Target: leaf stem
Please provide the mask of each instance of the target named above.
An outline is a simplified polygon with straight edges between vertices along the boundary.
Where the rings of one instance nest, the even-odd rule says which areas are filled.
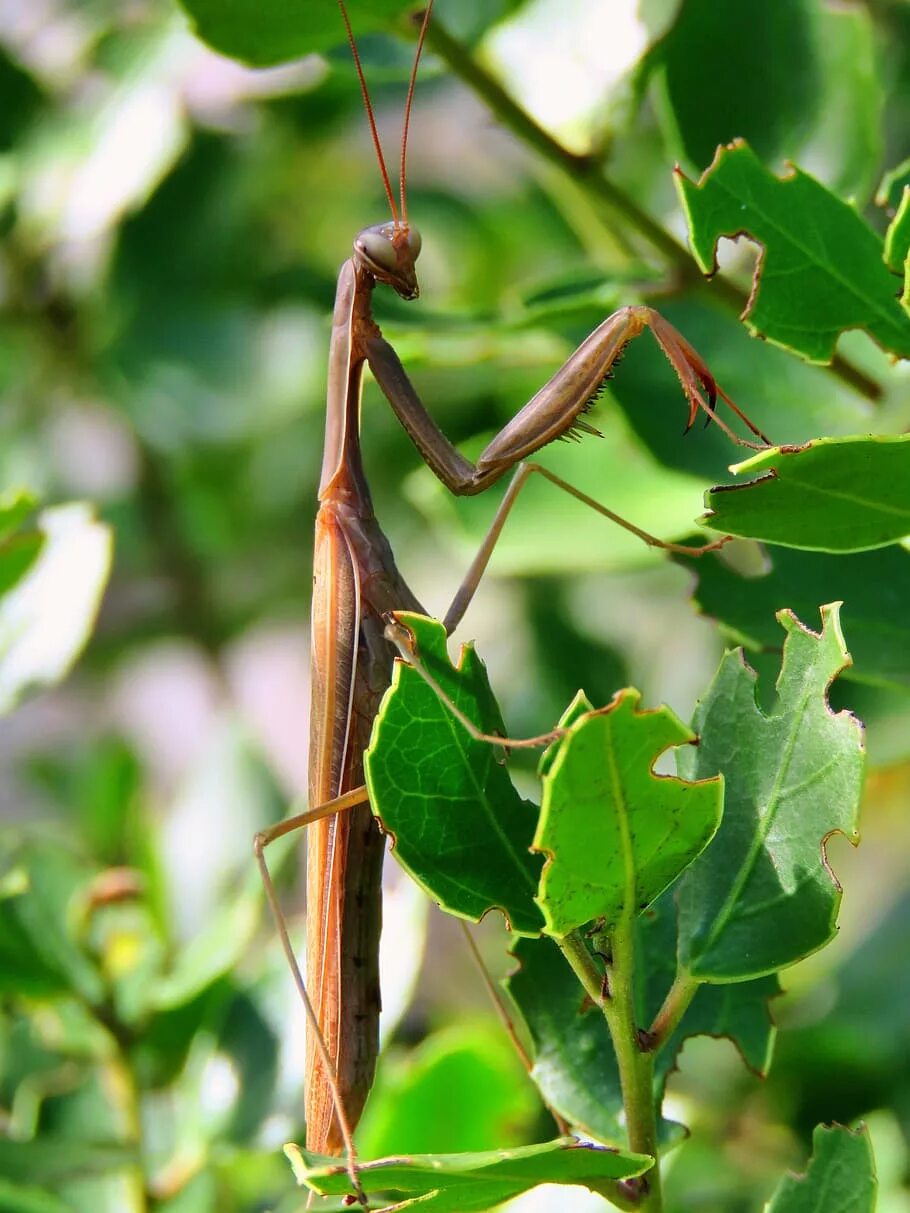
[[[634,1152],[651,1155],[656,1164],[643,1176],[647,1184],[639,1207],[649,1213],[661,1213],[663,1207],[658,1152],[656,1114],[653,1086],[653,1051],[643,1051],[635,1018],[633,980],[634,953],[632,923],[625,920],[611,932],[612,956],[608,971],[610,984],[608,990],[580,931],[574,931],[557,942],[587,993],[604,1014],[616,1054],[626,1120],[629,1148]]]
[[[699,988],[700,983],[689,975],[681,972],[677,974],[672,986],[654,1020],[649,1031],[653,1049],[656,1053],[666,1044],[678,1026]]]
[[[595,157],[573,153],[536,122],[477,61],[468,48],[434,17],[427,32],[426,43],[465,84],[483,100],[500,122],[523,142],[570,177],[584,192],[616,213],[628,227],[633,229],[664,258],[682,285],[704,288],[705,280],[686,247],[638,205],[634,199],[608,177]],[[823,368],[869,400],[878,400],[882,393],[881,385],[859,368],[836,354],[832,361]],[[741,316],[748,306],[748,294],[727,279],[715,278],[712,282],[712,295]]]

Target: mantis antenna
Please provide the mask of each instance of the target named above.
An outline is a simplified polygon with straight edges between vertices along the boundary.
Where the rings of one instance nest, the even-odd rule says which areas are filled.
[[[399,180],[402,221],[407,226],[406,168],[408,139],[413,100],[419,63],[427,32],[433,6],[433,0],[429,0],[423,16],[412,68],[406,100],[402,135]]]
[[[401,146],[399,181],[400,211],[395,201],[372,105],[361,60],[344,0],[338,0],[358,78],[384,188],[395,226],[407,226],[406,170],[408,135],[418,68],[433,6],[433,0],[429,0],[423,16],[410,77],[405,107]]]

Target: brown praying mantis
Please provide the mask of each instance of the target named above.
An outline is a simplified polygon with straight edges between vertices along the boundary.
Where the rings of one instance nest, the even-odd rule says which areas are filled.
[[[370,1088],[377,1058],[380,999],[378,965],[384,837],[369,808],[362,761],[380,701],[389,684],[396,653],[408,654],[401,630],[389,625],[393,611],[422,609],[396,567],[390,546],[373,512],[360,446],[361,387],[366,365],[425,463],[454,495],[478,494],[512,470],[514,476],[484,540],[443,620],[450,634],[466,612],[508,515],[525,482],[536,472],[650,544],[689,554],[717,549],[727,537],[694,549],[665,543],[622,519],[545,468],[525,461],[543,446],[572,432],[596,432],[583,418],[627,344],[649,327],[678,376],[689,407],[689,428],[700,410],[740,441],[714,413],[719,398],[761,439],[765,437],[723,392],[696,351],[659,313],[646,306],[623,307],[604,320],[472,463],[449,442],[419,398],[400,361],[372,317],[372,293],[380,282],[408,301],[419,296],[415,265],[422,242],[408,218],[406,190],[407,137],[418,64],[433,3],[424,12],[405,105],[398,204],[390,184],[361,63],[343,0],[338,1],[355,63],[392,220],[362,230],[339,274],[330,347],[325,440],[315,532],[309,780],[309,809],[256,836],[255,849],[274,916],[308,1019],[305,1113],[308,1150],[323,1154],[347,1152],[353,1185],[358,1190],[352,1135]],[[306,983],[296,961],[264,857],[269,841],[308,826]]]

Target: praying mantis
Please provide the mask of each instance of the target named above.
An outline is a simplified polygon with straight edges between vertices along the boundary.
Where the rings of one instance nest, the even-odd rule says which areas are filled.
[[[374,514],[360,448],[361,387],[366,366],[427,466],[454,495],[478,495],[511,470],[514,476],[484,541],[443,619],[450,634],[466,612],[509,512],[529,476],[537,473],[650,544],[688,553],[717,549],[725,538],[695,549],[664,543],[627,522],[528,458],[549,442],[572,433],[598,432],[583,418],[627,344],[649,327],[677,375],[689,407],[688,427],[700,410],[736,437],[714,413],[719,398],[760,438],[764,437],[722,390],[694,348],[657,312],[646,306],[623,307],[604,320],[472,463],[449,442],[419,398],[392,346],[382,335],[371,311],[375,285],[387,285],[406,301],[418,298],[415,266],[422,242],[408,216],[406,185],[407,138],[418,64],[431,14],[432,0],[423,15],[405,106],[398,202],[392,189],[356,44],[343,0],[337,0],[360,83],[391,219],[361,231],[339,274],[330,347],[325,440],[316,519],[312,611],[312,685],[308,811],[289,818],[256,836],[255,851],[273,913],[308,1019],[306,1118],[308,1150],[323,1154],[347,1153],[357,1189],[352,1136],[371,1084],[377,1058],[380,999],[378,965],[384,837],[370,810],[364,785],[363,754],[397,654],[408,655],[392,612],[423,610],[396,567],[390,546]],[[268,843],[304,826],[308,838],[306,983],[296,961],[264,857]]]

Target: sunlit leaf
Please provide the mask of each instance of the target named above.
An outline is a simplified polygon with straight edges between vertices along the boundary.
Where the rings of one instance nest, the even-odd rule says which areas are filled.
[[[910,535],[910,436],[872,436],[817,440],[798,447],[771,448],[734,467],[734,471],[752,478],[742,483],[718,486],[706,496],[708,511],[700,521],[718,531],[803,549],[834,552],[862,551],[884,546]]]
[[[405,869],[449,912],[478,921],[492,908],[501,909],[516,932],[537,934],[544,923],[533,900],[542,859],[529,853],[536,817],[535,809],[516,793],[497,746],[473,739],[437,694],[412,667],[401,661],[397,662],[392,685],[381,707],[364,761],[372,808],[393,838],[393,853]],[[421,661],[458,708],[486,733],[504,734],[504,727],[483,666],[471,646],[464,646],[457,667],[447,656],[445,631],[439,622],[402,612],[397,617],[412,631]]]
[[[35,500],[32,494],[25,490],[17,490],[0,493],[0,541],[7,540],[24,521],[35,508]]]
[[[877,205],[887,210],[893,214],[900,205],[906,188],[910,187],[910,157],[899,163],[884,173],[875,195],[875,201]]]
[[[385,1191],[409,1194],[409,1199],[395,1208],[417,1207],[439,1213],[480,1213],[543,1182],[582,1185],[597,1191],[609,1186],[610,1181],[639,1175],[653,1163],[648,1156],[582,1145],[570,1138],[514,1149],[473,1153],[402,1156],[363,1164],[357,1170],[366,1194]],[[353,1194],[345,1163],[288,1146],[287,1151],[299,1183],[320,1194]]]
[[[889,88],[881,72],[879,39],[872,13],[859,6],[837,6],[813,3],[810,12],[821,83],[812,126],[798,152],[794,145],[780,150],[805,164],[822,165],[825,184],[839,195],[852,198],[862,205],[874,191],[884,152],[884,119]]]
[[[252,872],[253,879],[247,880],[231,903],[221,906],[217,915],[179,951],[171,968],[157,979],[152,989],[146,991],[148,1005],[158,1011],[174,1009],[188,1002],[217,979],[235,966],[249,946],[261,919],[261,883],[257,872]]]
[[[543,779],[544,790],[534,847],[549,856],[541,880],[539,899],[550,934],[561,936],[594,919],[604,919],[607,928],[644,910],[705,847],[719,825],[723,802],[722,781],[714,777],[693,783],[653,773],[654,762],[669,748],[692,742],[693,734],[667,708],[639,711],[640,693],[626,689],[607,708],[586,714],[571,725]]]
[[[30,493],[22,490],[0,494],[0,596],[9,591],[25,574],[35,561],[43,545],[43,537],[40,532],[22,525],[34,510],[35,501]]]

